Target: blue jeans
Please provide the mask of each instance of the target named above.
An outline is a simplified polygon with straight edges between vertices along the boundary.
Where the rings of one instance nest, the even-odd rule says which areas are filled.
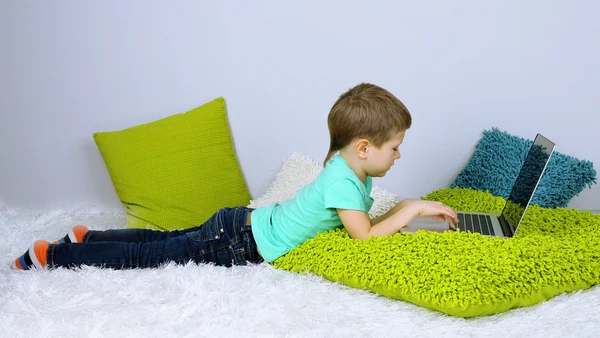
[[[115,269],[156,267],[169,262],[184,264],[190,261],[198,263],[213,263],[220,266],[245,265],[249,262],[258,263],[264,261],[258,252],[251,230],[251,226],[246,224],[247,215],[254,209],[242,207],[220,209],[201,226],[179,231],[159,231],[143,229],[123,229],[100,231],[88,231],[84,237],[82,243],[74,243],[50,245],[48,251],[48,268],[64,267],[69,268],[85,265],[105,267]]]

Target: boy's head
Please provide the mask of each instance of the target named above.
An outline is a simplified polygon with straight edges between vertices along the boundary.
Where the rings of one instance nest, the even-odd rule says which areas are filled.
[[[373,84],[361,83],[342,94],[332,107],[328,117],[328,124],[330,135],[330,145],[328,154],[324,162],[324,166],[336,152],[361,139],[366,140],[369,145],[379,149],[385,144],[397,139],[400,133],[403,139],[404,131],[411,127],[412,120],[411,115],[403,103],[387,90]]]

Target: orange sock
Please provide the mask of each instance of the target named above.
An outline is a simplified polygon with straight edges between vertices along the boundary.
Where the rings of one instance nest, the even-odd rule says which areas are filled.
[[[78,225],[74,227],[73,227],[71,231],[64,237],[54,242],[53,244],[74,243],[78,243],[82,242],[85,235],[88,231],[88,228],[82,225]]]
[[[47,264],[47,254],[50,243],[42,240],[38,240],[21,256],[12,263],[11,268],[20,270],[41,269],[46,268]]]

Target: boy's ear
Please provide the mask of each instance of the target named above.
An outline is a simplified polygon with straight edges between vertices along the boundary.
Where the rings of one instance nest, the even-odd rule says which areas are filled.
[[[356,152],[359,158],[364,159],[366,159],[368,154],[368,149],[370,145],[370,142],[366,139],[359,139],[355,144]]]

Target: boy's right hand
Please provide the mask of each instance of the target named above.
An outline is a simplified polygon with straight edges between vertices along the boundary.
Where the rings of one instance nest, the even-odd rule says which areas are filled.
[[[420,200],[412,200],[409,202],[411,205],[411,207],[415,209],[418,216],[435,218],[442,222],[448,220],[452,229],[456,229],[456,225],[459,221],[457,216],[453,209],[446,205],[440,202]]]

